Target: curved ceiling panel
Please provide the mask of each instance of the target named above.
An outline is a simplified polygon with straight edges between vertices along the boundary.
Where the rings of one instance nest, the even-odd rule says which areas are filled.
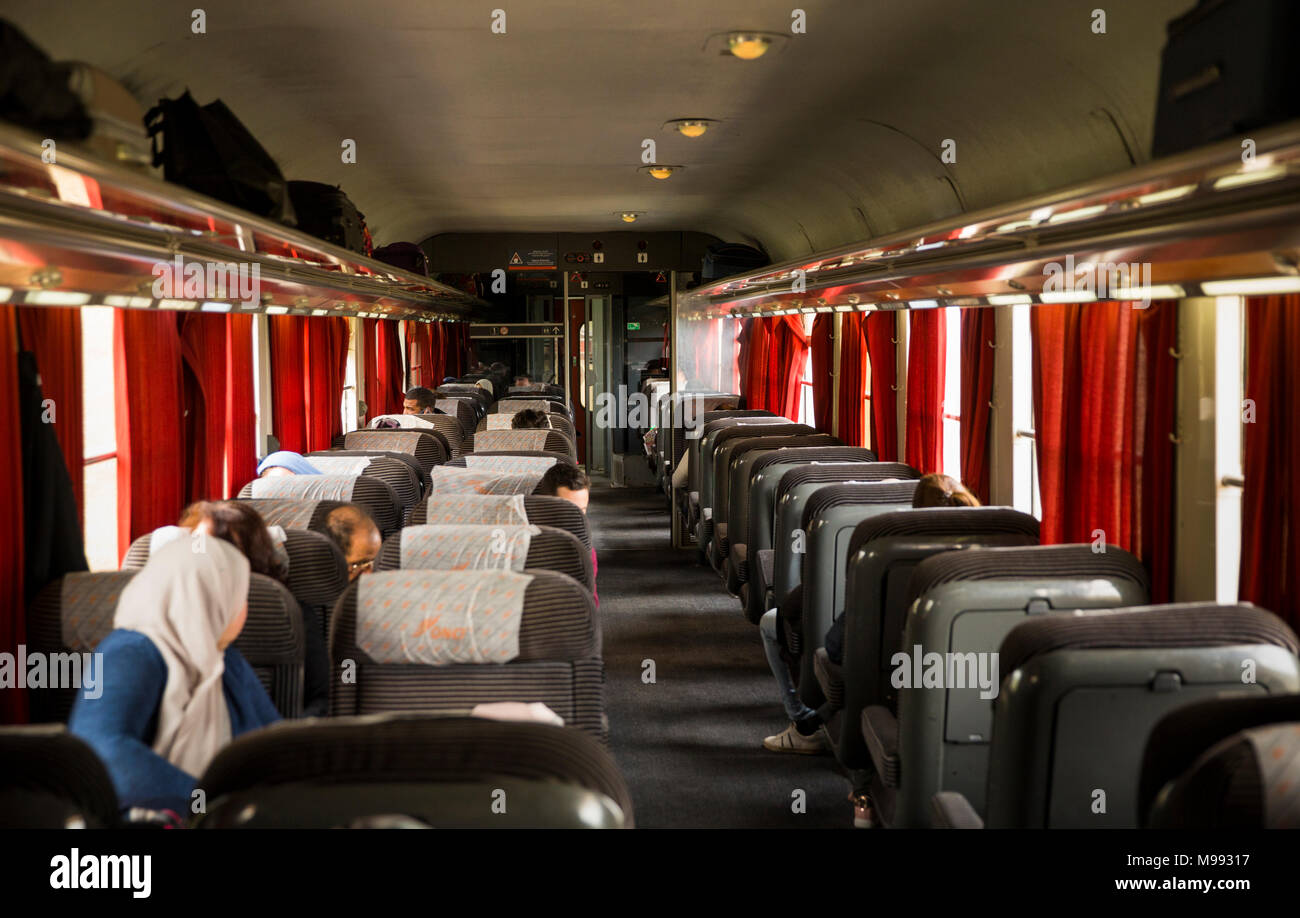
[[[490,7],[448,2],[315,0],[311,3],[205,2],[207,35],[191,35],[189,10],[158,0],[120,4],[67,0],[41,9],[1,10],[57,59],[84,59],[112,72],[145,101],[191,89],[202,103],[221,96],[280,163],[287,177],[340,183],[366,215],[377,243],[469,231],[593,231],[619,228],[617,211],[638,210],[646,230],[695,230],[762,245],[777,260],[917,225],[1118,170],[1147,158],[1165,23],[1191,7],[1193,0],[1158,0],[1109,8],[1105,35],[1092,31],[1094,0],[1008,0],[994,4],[948,0],[804,2],[808,33],[783,42],[755,63],[720,55],[708,36],[733,28],[789,31],[791,3],[768,0],[679,0],[642,5],[572,0],[512,0],[504,36],[490,32]],[[684,164],[686,169],[661,183],[637,171],[643,138],[656,139],[659,161]],[[703,138],[690,140],[661,129],[666,120],[691,116],[721,119]],[[339,161],[343,138],[357,141],[358,164]],[[944,139],[956,140],[956,163],[938,159]]]

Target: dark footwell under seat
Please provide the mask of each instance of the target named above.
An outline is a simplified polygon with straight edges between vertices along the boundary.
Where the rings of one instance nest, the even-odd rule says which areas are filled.
[[[599,563],[598,585],[606,670],[606,695],[611,749],[631,789],[638,827],[816,828],[852,826],[852,808],[846,798],[850,787],[830,756],[781,755],[764,751],[761,740],[787,726],[756,628],[747,621],[712,569],[696,564],[693,551],[672,549],[665,499],[652,488],[624,489],[593,482],[589,518]],[[655,683],[643,682],[644,661],[653,661]],[[804,806],[798,808],[796,791],[803,791]]]

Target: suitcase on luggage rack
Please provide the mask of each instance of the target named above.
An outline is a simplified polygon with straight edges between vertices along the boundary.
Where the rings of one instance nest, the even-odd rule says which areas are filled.
[[[81,101],[93,123],[91,135],[79,144],[90,154],[104,161],[127,167],[152,176],[159,171],[153,166],[151,141],[145,125],[145,110],[130,91],[105,71],[83,62],[64,62],[61,66],[68,68],[68,87]]]
[[[91,119],[76,95],[67,86],[67,68],[54,63],[16,27],[4,19],[0,19],[0,121],[8,122],[54,140],[80,140],[89,136],[92,129]]]
[[[359,253],[370,255],[369,236],[363,216],[350,199],[339,187],[318,182],[294,180],[288,183],[288,190],[300,230],[337,246]]]
[[[1164,156],[1300,117],[1300,67],[1296,63],[1292,46],[1300,30],[1300,4],[1292,0],[1203,0],[1192,10],[1167,25],[1168,40],[1163,50],[1152,151],[1153,157]]]
[[[701,281],[705,282],[751,270],[768,264],[769,260],[766,255],[754,247],[742,244],[722,243],[711,245],[707,248],[702,260]]]
[[[373,257],[379,260],[412,273],[424,276],[429,276],[429,267],[428,258],[424,251],[415,243],[405,242],[396,242],[374,250]]]
[[[153,141],[153,164],[163,166],[165,179],[261,216],[294,225],[294,215],[285,181],[277,164],[222,101],[216,100],[201,108],[188,91],[175,100],[163,99],[144,116],[148,132]]]

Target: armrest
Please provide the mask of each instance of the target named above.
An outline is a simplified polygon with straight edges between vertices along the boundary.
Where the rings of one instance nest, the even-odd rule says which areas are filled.
[[[935,794],[931,799],[931,827],[953,829],[983,829],[984,825],[981,818],[962,794],[952,791],[945,791]]]
[[[893,714],[883,706],[873,705],[865,708],[861,715],[862,734],[871,756],[876,771],[887,786],[893,788],[899,788],[898,726]]]
[[[831,661],[825,647],[817,649],[814,655],[814,671],[827,703],[833,711],[841,710],[844,705],[844,684],[842,668],[838,665]]]
[[[768,549],[757,552],[758,562],[756,571],[758,587],[765,593],[771,589],[774,572],[774,550]]]

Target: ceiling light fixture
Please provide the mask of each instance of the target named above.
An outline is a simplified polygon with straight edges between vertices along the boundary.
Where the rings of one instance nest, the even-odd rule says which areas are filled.
[[[626,223],[632,223],[636,221],[639,215],[637,212],[621,212],[619,215],[622,221]]]
[[[764,55],[771,45],[771,38],[761,33],[755,33],[735,32],[730,34],[727,39],[729,52],[734,56],[743,60],[754,60]]]
[[[1259,295],[1300,292],[1300,277],[1282,276],[1201,282],[1202,294],[1208,296]]]
[[[682,167],[677,165],[657,164],[652,164],[641,168],[657,180],[664,180],[670,177],[674,172]]]
[[[1000,295],[995,294],[987,296],[987,300],[989,304],[994,306],[1017,305],[1027,305],[1032,303],[1032,297],[1024,294]]]

